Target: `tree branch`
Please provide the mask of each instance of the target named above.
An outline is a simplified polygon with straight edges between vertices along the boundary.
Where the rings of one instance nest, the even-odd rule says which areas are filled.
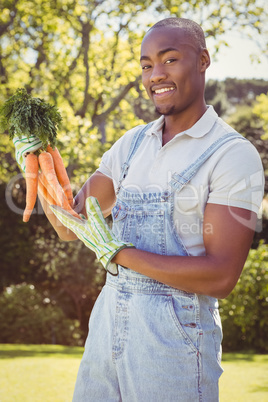
[[[82,41],[83,61],[86,72],[85,77],[85,81],[84,96],[83,103],[81,107],[76,113],[76,115],[78,115],[84,118],[86,113],[87,108],[90,100],[89,89],[90,78],[89,69],[89,61],[88,63],[89,55],[90,37],[90,33],[93,27],[89,21],[88,20],[85,24],[79,17],[79,20],[82,26]]]
[[[101,141],[103,144],[106,140],[105,125],[105,121],[110,113],[114,110],[125,97],[130,90],[132,88],[140,81],[141,77],[139,76],[138,76],[135,81],[132,81],[127,84],[121,91],[112,101],[110,105],[105,111],[100,114],[96,114],[92,116],[92,121],[93,127],[98,126],[100,130],[102,135],[102,139]]]
[[[16,4],[17,4],[19,0],[15,0],[14,4],[13,5],[14,8],[10,9],[10,20],[8,22],[1,24],[0,25],[0,37],[6,33],[6,31],[8,28],[13,22],[16,16],[17,12]]]

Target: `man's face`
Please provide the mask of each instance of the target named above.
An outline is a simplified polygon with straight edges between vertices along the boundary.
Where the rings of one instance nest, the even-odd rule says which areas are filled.
[[[201,72],[200,65],[201,55],[202,51],[198,50],[195,45],[182,29],[165,27],[154,29],[147,33],[142,43],[141,52],[142,82],[149,96],[152,100],[158,113],[165,115],[176,115],[191,107],[203,98],[203,93],[204,77]]]

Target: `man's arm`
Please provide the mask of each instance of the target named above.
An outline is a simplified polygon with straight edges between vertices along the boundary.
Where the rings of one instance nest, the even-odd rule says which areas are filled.
[[[109,215],[114,204],[116,199],[113,185],[113,181],[108,177],[101,173],[97,171],[88,179],[79,192],[75,198],[75,205],[74,209],[79,213],[86,215],[85,204],[86,197],[93,196],[97,198],[101,208],[102,212],[105,217]],[[73,232],[67,228],[58,220],[54,214],[50,209],[48,204],[39,192],[39,198],[42,205],[44,211],[49,221],[56,231],[58,235],[62,240],[69,241],[76,240],[77,236]]]
[[[104,217],[109,216],[114,205],[116,201],[116,198],[112,179],[111,179],[97,170],[86,182],[81,189],[75,198],[75,203],[76,205],[75,210],[80,213],[87,215],[85,207],[85,203],[86,199],[90,196],[97,198],[101,208]]]
[[[236,284],[241,273],[251,245],[254,233],[257,218],[256,213],[243,209],[214,204],[208,204],[205,211],[203,230],[204,243],[206,251],[206,256],[164,256],[136,249],[125,249],[119,252],[112,261],[173,287],[186,291],[210,296],[218,298],[226,298]],[[209,226],[210,230],[206,230]]]

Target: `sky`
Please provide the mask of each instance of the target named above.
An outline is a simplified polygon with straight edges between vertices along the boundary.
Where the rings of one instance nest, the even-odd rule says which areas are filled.
[[[242,38],[239,33],[234,32],[227,35],[225,39],[229,45],[229,48],[222,46],[217,57],[217,61],[212,60],[212,62],[206,73],[206,80],[211,79],[222,80],[228,77],[241,79],[246,78],[262,78],[268,81],[268,57],[264,55],[261,58],[261,63],[258,64],[256,61],[252,62],[249,55],[256,53],[259,54],[259,47],[251,40],[246,38]],[[212,47],[210,50],[210,44],[208,43],[209,50],[212,54]]]

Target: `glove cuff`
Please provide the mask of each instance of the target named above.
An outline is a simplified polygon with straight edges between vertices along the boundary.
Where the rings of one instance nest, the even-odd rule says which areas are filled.
[[[15,156],[16,160],[20,167],[23,172],[25,172],[25,158],[27,154],[27,153],[36,151],[42,147],[42,143],[40,139],[32,135],[28,137],[27,136],[15,137],[13,138],[13,142],[15,146]]]
[[[110,252],[109,252],[100,258],[100,261],[104,267],[106,271],[110,273],[111,275],[116,276],[118,275],[118,265],[115,263],[111,262],[113,258],[117,255],[117,253],[123,249],[128,248],[137,248],[131,243],[127,243],[125,244],[124,244],[119,248]]]

